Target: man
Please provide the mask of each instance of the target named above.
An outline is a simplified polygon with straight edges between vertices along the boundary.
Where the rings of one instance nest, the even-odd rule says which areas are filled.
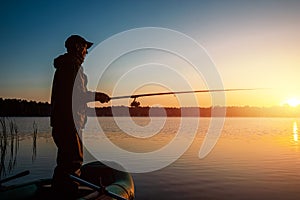
[[[92,92],[87,90],[87,77],[84,73],[81,65],[84,61],[87,51],[87,50],[94,44],[77,35],[72,35],[65,41],[66,53],[54,59],[54,66],[56,69],[53,81],[51,100],[51,117],[50,121],[52,128],[52,135],[55,143],[58,149],[57,156],[57,165],[54,171],[52,186],[55,192],[65,199],[72,199],[76,198],[78,187],[77,183],[71,180],[68,175],[71,174],[80,175],[80,170],[83,160],[83,148],[81,138],[81,132],[85,125],[87,119],[86,114],[87,102],[95,101],[99,101],[102,103],[108,102],[111,98],[107,95],[99,92]]]

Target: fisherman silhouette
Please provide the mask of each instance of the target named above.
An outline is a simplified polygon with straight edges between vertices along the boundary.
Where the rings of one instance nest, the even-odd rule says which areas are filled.
[[[79,35],[72,35],[65,41],[66,53],[54,59],[54,66],[56,69],[53,80],[51,99],[51,114],[50,123],[52,127],[52,136],[58,149],[57,154],[57,165],[54,171],[52,185],[54,193],[58,194],[60,198],[67,199],[75,199],[78,191],[78,184],[69,178],[69,174],[80,176],[80,170],[83,160],[83,148],[81,138],[80,136],[85,125],[87,118],[86,114],[87,102],[98,101],[102,103],[110,102],[110,97],[104,93],[98,92],[92,92],[87,89],[87,76],[84,74],[82,64],[84,61],[87,51],[93,44],[93,43],[87,41]],[[76,98],[80,99],[78,102],[82,104],[74,107],[74,99],[76,102]],[[74,91],[76,93],[76,97],[72,99]]]

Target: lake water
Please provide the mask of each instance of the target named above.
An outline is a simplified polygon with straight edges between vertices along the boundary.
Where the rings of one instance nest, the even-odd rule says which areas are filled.
[[[198,157],[199,150],[210,122],[210,118],[200,118],[200,126],[191,146],[179,159],[170,165],[160,170],[147,173],[133,173],[137,200],[156,199],[162,200],[167,199],[294,199],[300,199],[300,142],[298,138],[298,127],[300,130],[300,119],[296,118],[226,118],[222,133],[214,149],[203,160]],[[27,118],[13,118],[18,127],[19,143],[18,150],[14,153],[15,163],[9,168],[8,164],[13,162],[10,155],[14,150],[8,147],[7,154],[4,160],[6,173],[5,177],[29,169],[31,173],[27,176],[9,183],[18,183],[39,178],[46,178],[51,177],[55,166],[56,148],[51,137],[51,129],[49,125],[49,118]],[[180,123],[181,118],[168,118],[162,130],[163,134],[158,134],[146,140],[132,138],[125,136],[114,122],[113,118],[98,118],[109,139],[122,148],[135,152],[147,152],[164,147],[174,136]],[[36,156],[34,152],[33,123],[37,124],[38,133],[36,143]],[[149,118],[133,118],[137,124],[144,126],[149,122]],[[85,150],[85,163],[95,159]]]

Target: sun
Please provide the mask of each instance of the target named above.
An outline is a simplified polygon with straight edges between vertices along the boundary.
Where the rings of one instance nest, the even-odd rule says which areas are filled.
[[[300,105],[300,100],[299,100],[295,98],[290,98],[292,99],[288,99],[286,102],[289,106],[294,107],[298,107],[296,106]]]

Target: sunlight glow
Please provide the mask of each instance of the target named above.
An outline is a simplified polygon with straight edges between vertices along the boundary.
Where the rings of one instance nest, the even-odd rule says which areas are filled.
[[[293,98],[286,101],[286,102],[289,106],[296,107],[300,104],[300,100],[296,99],[297,98]]]

